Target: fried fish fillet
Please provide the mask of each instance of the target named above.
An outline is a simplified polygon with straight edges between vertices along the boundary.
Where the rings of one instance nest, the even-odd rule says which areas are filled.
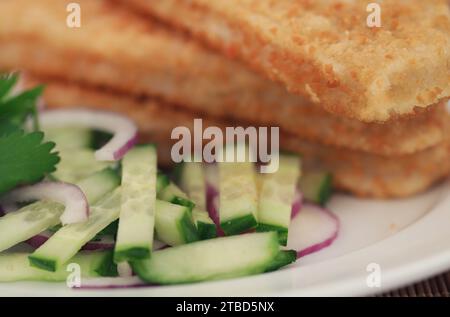
[[[319,167],[333,172],[336,187],[360,196],[385,198],[410,196],[427,189],[433,184],[449,175],[450,171],[450,144],[448,140],[426,150],[410,155],[405,155],[400,157],[390,158],[328,146],[319,145],[306,141],[287,133],[282,133],[280,139],[282,149],[302,153],[304,162],[307,167]],[[128,95],[105,90],[83,87],[74,84],[51,81],[43,78],[36,77],[29,79],[29,85],[33,85],[39,82],[46,84],[45,101],[52,108],[78,107],[81,105],[98,109],[110,110],[125,114],[135,120],[139,126],[142,139],[148,141],[155,142],[159,145],[160,163],[170,163],[170,147],[175,141],[171,140],[171,133],[173,128],[183,126],[193,129],[193,119],[202,118],[204,127],[211,126],[217,126],[221,128],[232,126],[229,122],[206,117],[199,114],[183,111],[178,108],[155,99],[133,97]]]
[[[366,121],[383,121],[400,114],[411,113],[415,107],[426,107],[450,95],[450,15],[447,0],[386,0],[382,1],[364,0],[168,0],[161,1],[142,0],[120,0],[124,3],[132,4],[174,25],[185,29],[230,56],[236,56],[271,79],[281,82],[292,92],[305,96],[332,112]],[[367,5],[374,2],[380,4],[382,28],[369,28],[367,22],[369,15]]]
[[[27,0],[0,0],[0,68],[13,69],[20,68],[44,75],[93,86],[106,87],[134,95],[157,96],[174,105],[214,117],[247,121],[255,124],[280,126],[284,130],[303,139],[324,144],[344,147],[388,156],[409,154],[429,148],[441,143],[446,134],[443,128],[446,124],[443,105],[435,106],[412,117],[394,121],[384,125],[375,123],[367,124],[329,114],[301,97],[288,94],[282,86],[261,78],[240,65],[204,48],[180,34],[168,30],[105,0],[79,0],[82,10],[82,28],[73,30],[66,26],[66,6],[69,0],[43,0],[31,2]]]

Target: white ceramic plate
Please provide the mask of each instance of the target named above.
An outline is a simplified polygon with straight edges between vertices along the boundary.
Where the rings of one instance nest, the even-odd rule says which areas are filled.
[[[293,265],[277,272],[239,279],[188,285],[132,289],[100,290],[70,290],[64,284],[38,283],[22,283],[0,284],[0,296],[183,296],[350,296],[370,295],[412,283],[450,269],[450,181],[424,194],[406,200],[385,201],[361,200],[342,195],[334,197],[329,206],[341,219],[342,227],[340,236],[332,246],[320,252],[304,258]],[[372,272],[366,270],[372,262],[380,269],[380,279],[381,287],[369,287],[366,280]]]

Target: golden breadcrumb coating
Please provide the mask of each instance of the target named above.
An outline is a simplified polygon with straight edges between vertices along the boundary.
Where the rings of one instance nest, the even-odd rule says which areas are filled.
[[[443,105],[434,106],[411,117],[393,121],[384,125],[376,123],[367,124],[330,114],[301,97],[288,94],[282,86],[262,78],[247,70],[241,65],[206,49],[180,34],[164,29],[148,20],[103,0],[78,0],[82,8],[82,28],[73,30],[65,26],[67,13],[65,9],[68,0],[43,0],[31,2],[24,0],[0,1],[0,68],[23,69],[44,75],[112,89],[136,95],[157,96],[177,106],[187,108],[193,111],[231,120],[240,120],[262,125],[280,126],[283,130],[312,142],[349,148],[384,155],[403,155],[426,149],[440,143],[446,135],[444,128],[446,121]]]
[[[231,57],[238,57],[269,78],[283,83],[289,91],[305,96],[334,113],[367,121],[383,121],[400,114],[411,113],[415,107],[426,107],[450,95],[450,15],[447,0],[267,0],[170,0],[158,1],[136,0],[120,0],[124,3],[132,4],[176,26],[183,28]],[[378,2],[381,7],[382,28],[369,28],[366,23],[369,14],[366,10],[368,3]]]
[[[450,144],[448,140],[426,150],[410,155],[405,155],[400,157],[390,158],[329,146],[318,145],[298,138],[287,133],[281,133],[281,147],[286,150],[301,153],[306,167],[318,167],[331,171],[334,176],[334,182],[336,187],[359,196],[363,196],[383,198],[404,197],[416,194],[427,189],[438,181],[449,175],[450,171]],[[99,109],[110,110],[125,114],[136,121],[140,129],[142,140],[156,142],[160,153],[159,163],[170,163],[170,157],[171,133],[173,128],[181,126],[193,128],[193,119],[198,118],[203,118],[203,127],[216,126],[220,127],[233,126],[228,122],[210,118],[182,110],[173,106],[154,99],[138,98],[110,91],[77,86],[73,84],[50,81],[46,79],[37,77],[30,77],[27,84],[46,83],[45,101],[52,108],[61,108],[83,105]]]

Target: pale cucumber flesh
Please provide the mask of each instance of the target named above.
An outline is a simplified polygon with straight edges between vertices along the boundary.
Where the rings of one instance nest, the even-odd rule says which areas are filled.
[[[63,227],[59,230],[39,248],[29,256],[30,264],[35,267],[50,271],[57,271],[64,264],[68,261],[88,242],[93,239],[96,235],[110,224],[119,218],[121,195],[121,191],[119,187],[113,192],[109,194],[91,208],[91,214],[86,222],[68,225]]]
[[[157,162],[156,149],[152,146],[142,146],[134,149],[127,153],[122,162],[122,191],[121,208],[118,231],[115,249],[115,260],[117,263],[125,261],[130,261],[149,258],[152,250],[155,219],[156,186],[157,180]]]
[[[9,248],[19,243],[27,240],[50,228],[60,224],[60,217],[64,210],[64,206],[58,203],[52,202],[43,201],[34,203],[14,212],[12,212],[0,218],[0,230],[1,234],[0,245],[0,252]],[[77,184],[85,194],[90,204],[94,203],[118,184],[117,176],[107,170],[96,173]],[[103,181],[108,180],[108,182]]]
[[[296,195],[298,180],[300,176],[300,161],[299,157],[291,155],[281,155],[279,162],[279,169],[274,173],[260,176],[260,192],[259,199],[258,222],[257,231],[277,231],[279,234],[280,242],[283,246],[287,244],[288,230],[291,220],[292,205]]]
[[[226,235],[232,235],[241,233],[256,227],[257,223],[258,197],[254,167],[252,163],[219,163],[219,190],[220,194],[219,201],[219,210],[221,226]]]
[[[189,283],[244,276],[266,272],[295,261],[295,252],[289,251],[285,256],[280,249],[277,234],[273,232],[257,233],[207,240],[154,252],[151,259],[131,263],[134,270],[140,278],[150,283],[167,284]]]
[[[159,240],[171,246],[175,246],[193,242],[199,240],[197,230],[191,218],[191,211],[188,207],[174,204],[165,201],[157,200],[156,203],[155,228],[156,234]]]
[[[0,256],[0,282],[35,281],[59,282],[65,281],[71,272],[64,266],[55,272],[50,272],[29,266],[28,253],[2,253]],[[88,278],[106,276],[117,276],[117,270],[112,260],[112,252],[108,251],[97,251],[95,252],[82,252],[78,254],[72,259],[71,263],[78,264],[80,269],[81,276]]]

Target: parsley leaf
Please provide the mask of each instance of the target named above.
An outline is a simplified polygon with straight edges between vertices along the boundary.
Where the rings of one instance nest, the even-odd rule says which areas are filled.
[[[31,115],[34,119],[35,130],[38,129],[36,104],[37,100],[44,90],[42,86],[15,94],[11,94],[18,81],[19,75],[15,74],[10,75],[0,74],[0,195],[12,189],[18,185],[36,182],[43,178],[47,174],[56,171],[56,165],[60,160],[57,153],[53,151],[55,143],[43,143],[44,134],[41,132],[25,133],[23,130],[26,119]]]
[[[18,81],[18,74],[14,74],[10,75],[6,74],[0,74],[0,101],[6,98]]]
[[[45,174],[54,172],[56,169],[56,164],[60,161],[57,152],[52,152],[55,146],[54,142],[42,143],[44,135],[42,132],[35,132],[26,134],[22,131],[18,131],[6,136],[0,137],[0,194],[12,189],[20,184],[31,183],[36,182],[43,178]]]
[[[29,114],[36,115],[36,102],[37,98],[41,95],[44,87],[40,86],[33,89],[24,92],[10,98],[4,101],[0,102],[0,123],[8,122],[12,124],[22,125]]]

